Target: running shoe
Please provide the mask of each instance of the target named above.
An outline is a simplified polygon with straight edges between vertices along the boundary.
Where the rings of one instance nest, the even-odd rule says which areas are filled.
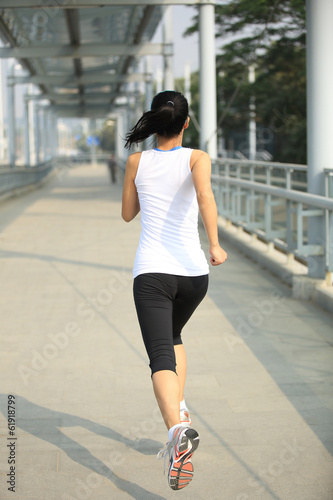
[[[181,425],[175,429],[172,440],[165,445],[167,446],[158,453],[157,458],[164,458],[164,473],[165,469],[166,459],[169,458],[168,484],[174,490],[178,490],[187,486],[192,479],[194,469],[191,460],[192,455],[199,445],[199,436],[196,430],[189,427],[185,428]]]
[[[191,426],[192,423],[188,409],[184,409],[186,410],[180,410],[180,421],[183,426]]]

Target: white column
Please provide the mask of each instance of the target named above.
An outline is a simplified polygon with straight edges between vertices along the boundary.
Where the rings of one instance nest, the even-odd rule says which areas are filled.
[[[255,97],[250,97],[250,102],[249,106],[250,110],[249,131],[249,160],[255,160],[256,154],[256,122],[255,120],[256,114]],[[249,83],[255,83],[255,66],[252,64],[249,68]]]
[[[145,62],[145,71],[146,79],[145,84],[146,88],[145,97],[145,111],[146,111],[150,110],[151,104],[153,97],[153,92],[152,71],[152,60],[150,56],[147,56]],[[144,149],[148,149],[152,141],[152,138],[149,138],[144,141]]]
[[[163,40],[165,45],[165,49],[167,53],[164,56],[164,90],[174,90],[174,83],[173,60],[173,10],[171,5],[164,7],[163,28]]]
[[[5,158],[5,138],[4,119],[3,96],[3,70],[2,65],[3,67],[2,59],[0,59],[0,161],[3,161]]]
[[[116,126],[116,154],[117,158],[122,159],[124,158],[124,121],[123,112],[119,111],[117,115]]]
[[[307,34],[307,130],[308,136],[307,140],[308,164],[308,192],[324,196],[324,169],[332,167],[332,149],[331,145],[333,134],[333,94],[332,90],[333,74],[333,60],[331,50],[333,46],[333,0],[306,0]],[[325,245],[324,234],[324,217],[309,217],[308,226],[308,244],[313,245]],[[320,279],[325,278],[325,263],[323,255],[308,258],[309,276]]]
[[[51,131],[52,129],[51,142],[51,157],[54,158],[57,156],[58,152],[58,144],[59,140],[58,127],[58,122],[57,117],[52,111],[51,116],[51,120],[52,124]]]
[[[200,148],[208,152],[212,159],[215,159],[217,155],[217,137],[216,86],[216,72],[215,49],[215,7],[211,2],[206,4],[200,4],[199,9],[199,29],[200,51],[200,125],[201,129],[200,134]]]
[[[96,133],[96,119],[92,118],[90,120],[90,127],[91,147],[91,164],[95,167],[97,162],[96,153],[95,135]]]
[[[47,158],[47,155],[48,133],[47,112],[44,107],[41,107],[41,114],[42,132],[41,136],[42,142],[43,158],[43,162],[45,162]]]
[[[25,165],[29,167],[31,165],[30,160],[30,136],[29,138],[30,126],[29,105],[29,100],[26,94],[24,97],[24,149]]]
[[[9,153],[9,163],[12,168],[15,167],[16,161],[16,137],[15,114],[15,85],[11,82],[7,83],[8,93],[8,131]],[[16,61],[14,61],[10,69],[9,73],[12,78],[14,76]]]
[[[184,72],[184,82],[185,92],[185,96],[188,102],[190,108],[191,104],[191,67],[189,62],[188,61],[185,65]]]
[[[156,73],[156,92],[157,94],[161,92],[163,89],[163,74],[160,68],[157,68]]]
[[[39,111],[39,107],[36,101],[34,103],[34,133],[35,153],[35,165],[38,165],[40,162],[40,130]]]
[[[35,162],[35,141],[34,120],[34,107],[35,105],[33,99],[30,99],[28,103],[30,121],[29,136],[30,159],[30,165],[33,165]],[[31,95],[35,94],[35,88],[31,82],[28,86],[28,94]]]

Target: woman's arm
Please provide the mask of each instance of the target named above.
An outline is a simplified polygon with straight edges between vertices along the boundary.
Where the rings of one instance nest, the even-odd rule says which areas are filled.
[[[122,198],[122,210],[121,214],[123,219],[127,222],[130,222],[139,213],[140,209],[139,201],[137,192],[136,187],[134,182],[136,175],[141,155],[141,153],[134,153],[128,157],[126,165],[125,175],[124,180]]]
[[[191,157],[191,167],[194,186],[196,191],[200,214],[205,228],[209,243],[210,261],[212,265],[216,266],[224,262],[227,258],[227,253],[220,247],[218,238],[217,217],[217,209],[214,196],[211,187],[211,161],[208,154],[199,150],[193,150]]]

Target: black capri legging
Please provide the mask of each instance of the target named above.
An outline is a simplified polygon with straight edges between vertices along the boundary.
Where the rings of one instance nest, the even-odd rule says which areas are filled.
[[[176,373],[176,365],[174,345],[182,344],[181,335],[182,329],[206,294],[208,286],[208,275],[190,277],[159,273],[144,273],[134,278],[133,290],[136,309],[144,343],[149,357],[152,374],[161,370],[171,370]]]

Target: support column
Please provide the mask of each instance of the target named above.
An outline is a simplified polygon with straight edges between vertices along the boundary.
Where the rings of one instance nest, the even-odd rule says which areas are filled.
[[[24,149],[25,165],[29,168],[31,164],[30,161],[30,126],[29,105],[29,100],[27,96],[26,94],[24,97]]]
[[[164,7],[163,28],[163,42],[164,40],[166,54],[164,56],[164,90],[174,90],[174,83],[173,60],[173,10],[171,5]]]
[[[124,142],[123,138],[125,137],[124,134],[124,121],[123,112],[119,111],[117,115],[116,126],[116,154],[117,158],[122,159],[124,158]]]
[[[200,52],[200,125],[201,129],[200,134],[200,148],[208,152],[212,159],[216,159],[217,155],[217,120],[216,103],[217,99],[216,90],[216,71],[215,48],[215,7],[211,0],[209,3],[201,3],[199,7],[199,30]]]
[[[90,127],[91,147],[91,162],[92,166],[96,166],[97,162],[96,153],[96,144],[95,140],[96,128],[96,119],[92,118],[90,120]]]
[[[14,168],[16,163],[16,138],[15,115],[15,86],[11,81],[7,83],[8,91],[8,131],[9,153],[9,163],[11,168]],[[13,77],[15,69],[16,62],[14,62],[10,69],[10,76]]]
[[[324,169],[332,166],[332,150],[331,145],[333,133],[333,95],[332,91],[333,73],[333,59],[328,48],[333,47],[333,2],[329,0],[306,0],[307,34],[307,126],[308,136],[307,140],[308,156],[308,192],[319,195],[324,195]],[[309,217],[308,226],[308,245],[320,245],[325,246],[325,216],[321,217]],[[308,260],[310,278],[325,279],[325,256],[312,256]]]
[[[184,94],[188,102],[189,108],[191,105],[191,67],[189,62],[188,61],[185,65],[184,72],[184,80],[185,94]]]
[[[53,124],[54,129],[53,146],[53,157],[57,157],[58,156],[59,140],[59,136],[58,119],[57,115],[54,114],[53,116],[53,120],[54,126]]]
[[[47,120],[46,111],[43,106],[42,108],[41,106],[41,143],[43,154],[42,153],[43,160],[41,161],[45,162],[47,158]]]
[[[2,59],[0,59],[0,162],[4,160],[5,160],[5,138],[4,119],[3,96],[3,82]]]
[[[156,94],[160,93],[163,89],[163,73],[161,69],[159,68],[157,68],[156,73]]]
[[[145,62],[146,67],[145,68],[145,73],[146,79],[145,84],[146,88],[145,97],[145,111],[150,110],[151,104],[153,97],[153,92],[152,71],[152,60],[150,56],[147,56]],[[149,138],[144,141],[144,149],[148,149],[150,146],[152,139],[153,138]]]
[[[39,165],[40,161],[40,133],[39,112],[39,107],[35,101],[34,103],[34,133],[35,153],[35,165]]]

